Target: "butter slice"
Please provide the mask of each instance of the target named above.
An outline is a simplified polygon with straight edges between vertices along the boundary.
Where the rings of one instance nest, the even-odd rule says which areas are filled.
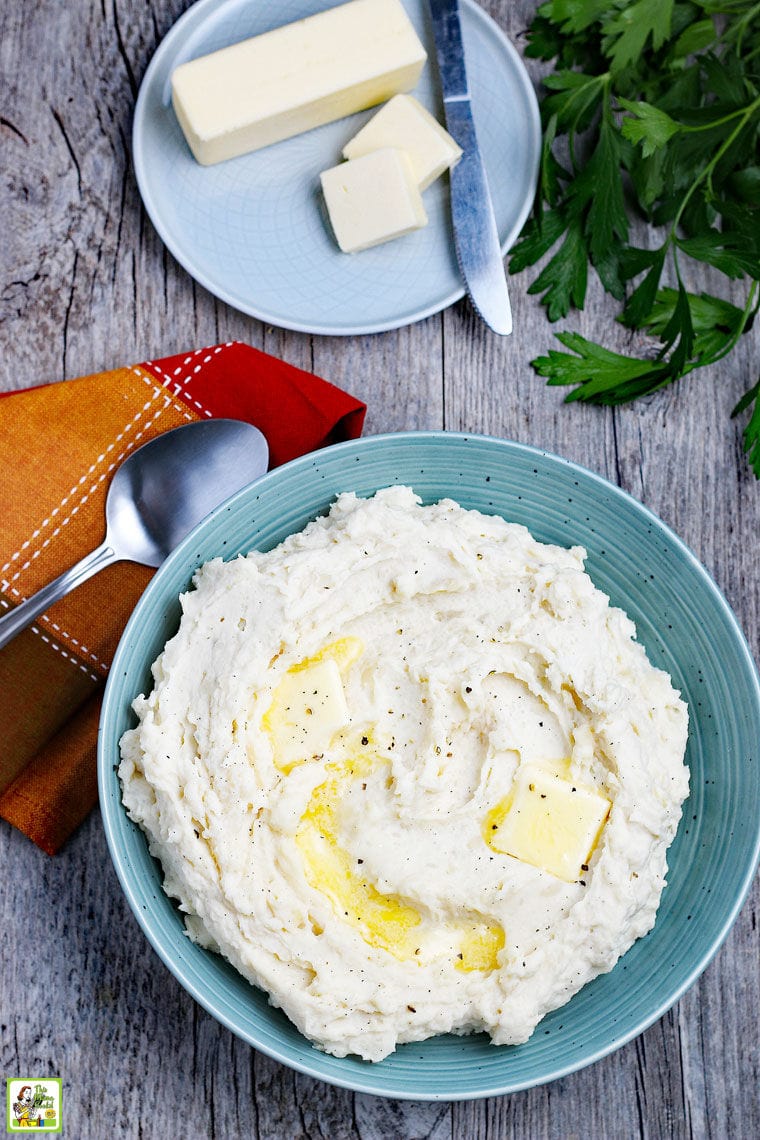
[[[411,95],[399,94],[390,99],[345,146],[342,153],[344,158],[353,159],[383,147],[396,147],[404,150],[410,157],[415,178],[421,192],[460,159],[462,152],[460,147],[429,111]]]
[[[403,151],[393,148],[383,148],[324,171],[321,175],[322,188],[332,227],[341,250],[345,252],[354,252],[374,246],[419,229],[427,223],[427,217],[412,170],[410,159]]]
[[[510,798],[491,813],[486,825],[486,839],[495,850],[513,856],[570,883],[583,878],[591,855],[610,810],[610,802],[594,789],[576,784],[552,772],[536,767],[528,767],[519,769]]]
[[[279,141],[376,104],[415,86],[427,57],[425,51],[400,0],[353,0],[349,2],[275,29],[178,66],[172,76],[172,99],[176,114],[194,157],[204,165],[220,162]]]
[[[288,671],[275,690],[271,704],[264,718],[264,725],[271,735],[276,766],[286,771],[295,763],[323,754],[328,748],[335,733],[349,725],[350,719],[338,665],[334,659],[328,658],[294,671]]]

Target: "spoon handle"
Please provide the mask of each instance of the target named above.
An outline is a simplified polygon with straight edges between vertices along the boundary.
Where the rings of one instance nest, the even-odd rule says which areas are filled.
[[[117,554],[113,547],[105,542],[47,585],[0,618],[0,649],[4,646],[53,604],[77,586],[113,562],[118,561],[121,556]]]

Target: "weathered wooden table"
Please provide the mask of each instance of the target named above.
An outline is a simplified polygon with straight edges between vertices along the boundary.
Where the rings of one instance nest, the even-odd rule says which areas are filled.
[[[727,362],[633,406],[614,411],[568,405],[531,372],[529,360],[552,344],[552,333],[538,304],[525,293],[530,279],[512,279],[516,334],[504,341],[487,331],[464,302],[415,326],[376,336],[333,339],[283,332],[236,313],[197,286],[164,249],[142,209],[130,164],[130,124],[137,89],[151,55],[188,0],[39,0],[25,5],[3,0],[0,46],[4,92],[0,122],[2,142],[2,387],[8,389],[74,376],[236,337],[340,384],[368,402],[367,433],[408,429],[476,430],[535,444],[579,462],[618,484],[661,516],[690,545],[717,580],[740,619],[756,658],[760,652],[760,488],[740,454],[739,426],[728,414],[758,365],[758,337],[748,338]],[[702,978],[661,1021],[610,1058],[548,1086],[482,1102],[418,1104],[354,1095],[294,1073],[241,1043],[193,1003],[150,950],[120,893],[96,812],[53,860],[8,826],[0,825],[2,1069],[10,1076],[32,1071],[64,1078],[66,1133],[70,1137],[254,1136],[378,1140],[456,1137],[607,1138],[714,1137],[721,1140],[760,1137],[757,1025],[760,1012],[756,886],[725,944]],[[627,334],[612,323],[612,310],[597,291],[571,326],[623,349]],[[518,44],[533,4],[493,0],[485,5]]]

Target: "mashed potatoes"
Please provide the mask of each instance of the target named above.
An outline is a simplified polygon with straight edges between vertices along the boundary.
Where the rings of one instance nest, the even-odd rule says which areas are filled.
[[[309,1039],[330,1053],[379,1060],[402,1043],[441,1033],[486,1030],[496,1044],[525,1042],[544,1013],[562,1004],[651,928],[665,881],[666,857],[689,785],[684,758],[688,713],[666,674],[650,666],[629,619],[595,588],[583,569],[584,551],[540,544],[527,530],[444,501],[423,507],[410,489],[394,486],[365,501],[343,493],[330,512],[271,551],[204,565],[183,600],[182,624],[154,666],[155,689],[134,703],[139,722],[121,741],[124,803],[164,867],[166,892],[180,902],[191,938],[225,955],[245,977],[265,990]]]

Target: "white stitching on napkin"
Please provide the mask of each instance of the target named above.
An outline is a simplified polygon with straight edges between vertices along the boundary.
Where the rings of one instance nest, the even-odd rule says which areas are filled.
[[[68,660],[95,682],[100,682],[103,678],[90,670],[85,664],[81,662],[57,645],[40,630],[37,625],[33,624],[29,628],[31,632],[40,637],[47,643],[57,652],[61,653],[64,658]],[[10,606],[6,598],[0,598],[0,605],[5,610],[10,610]],[[106,674],[110,667],[98,661],[98,663],[103,669]]]
[[[12,555],[0,570],[0,574],[5,574],[30,548],[35,541],[53,522],[57,524],[37,548],[30,552],[24,562],[9,579],[2,578],[2,589],[22,600],[24,595],[13,585],[61,532],[101,484],[139,443],[148,428],[170,407],[189,421],[191,417],[186,408],[175,400],[165,386],[156,384],[156,377],[145,374],[135,366],[130,370],[151,389],[151,396],[140,409],[63,497],[59,503]],[[97,667],[108,673],[109,666],[71,635],[43,614],[42,619],[54,629],[58,638],[69,643],[92,660]],[[63,519],[58,517],[69,502],[132,430],[139,425],[139,429],[107,466],[92,482]],[[35,624],[29,627],[57,652],[77,666],[95,682],[102,679],[87,666],[47,637]],[[145,415],[159,398],[163,402],[148,420]],[[0,599],[6,607],[5,599]]]
[[[202,365],[195,365],[192,373],[183,378],[175,379],[182,371],[181,367],[175,368],[171,376],[164,372],[160,366],[154,362],[149,362],[151,367],[165,380],[167,385],[171,384],[175,394],[182,397],[196,407],[205,417],[212,418],[212,413],[190,394],[187,390],[187,386],[196,374],[202,370]],[[182,362],[185,366],[193,359],[189,357]],[[204,364],[211,360],[211,355],[204,357]],[[222,350],[218,347],[214,353]],[[201,351],[197,349],[196,354]]]
[[[100,660],[94,652],[72,635],[62,629],[57,623],[52,621],[46,615],[42,615],[45,621],[56,633],[59,638],[70,642],[80,652],[89,658],[101,669],[107,672],[110,666],[105,662]]]
[[[78,640],[60,628],[58,624],[52,621],[45,615],[41,615],[44,621],[56,631],[60,638],[68,640],[82,652],[86,654],[103,672],[103,675],[95,674],[87,665],[68,653],[43,633],[37,624],[32,624],[29,629],[52,647],[56,652],[60,652],[65,659],[69,660],[94,681],[99,681],[108,673],[110,666],[101,660],[85,646],[80,644]],[[5,610],[11,610],[6,598],[0,598],[0,602]],[[18,589],[11,588],[11,592],[20,597]]]
[[[109,465],[97,477],[70,512],[12,576],[10,582],[15,582],[78,512],[97,488],[136,446],[149,426],[153,424],[170,405],[180,414],[189,419],[186,409],[172,400],[164,386],[155,386],[155,378],[145,376],[135,367],[131,371],[153,390],[151,397],[128,423],[68,492],[50,514],[0,569],[0,573],[5,573],[22,555],[59,514],[61,510],[95,472],[97,468],[135,426],[156,400],[163,397],[164,403],[141,428]]]
[[[30,627],[32,631],[40,636],[43,642],[47,644],[56,652],[76,666],[95,682],[100,682],[102,678],[94,673],[84,664],[68,653],[51,638],[47,636],[34,625]]]

